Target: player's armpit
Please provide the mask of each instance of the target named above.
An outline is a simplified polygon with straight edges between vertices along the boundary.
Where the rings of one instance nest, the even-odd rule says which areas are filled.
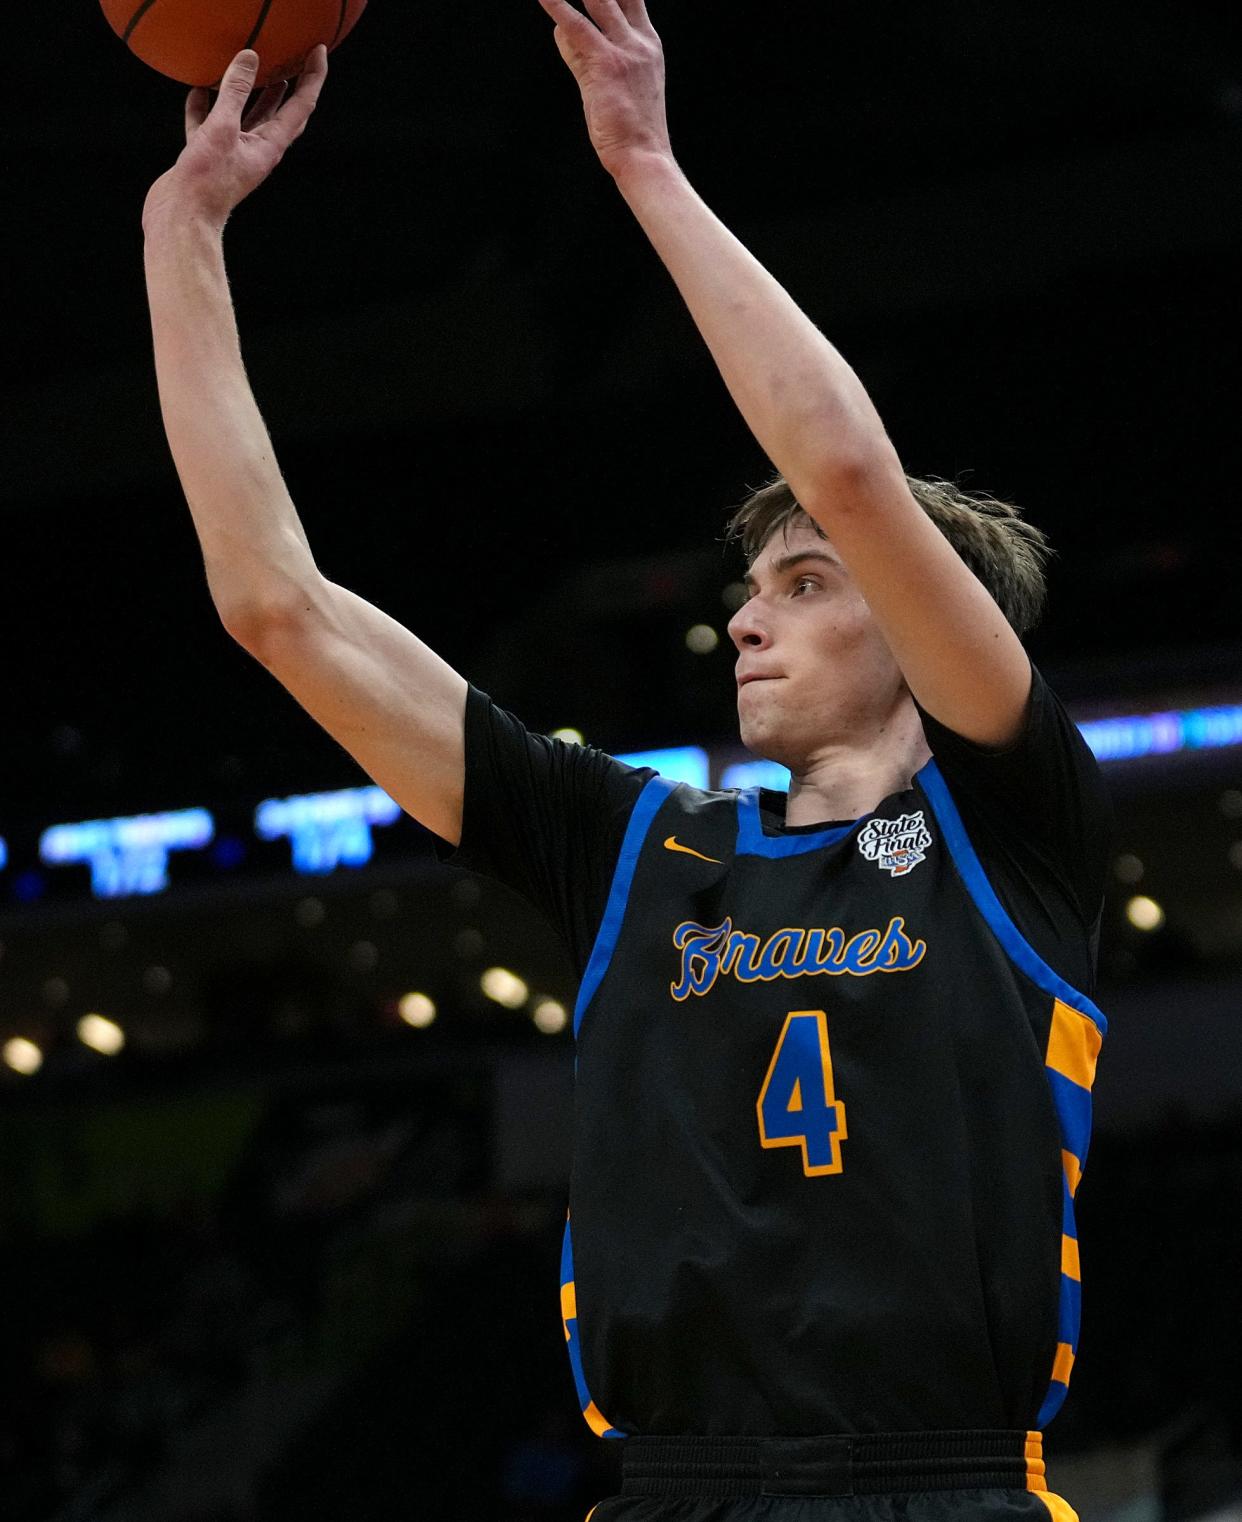
[[[979,744],[1003,748],[1017,739],[1025,719],[1031,686],[1030,662],[1023,645],[996,602],[913,497],[896,453],[888,446],[845,467],[797,499],[831,541],[866,600],[915,698],[927,712],[951,730]]]
[[[467,681],[400,623],[344,587],[319,577],[305,587],[295,606],[255,618],[245,626],[230,626],[230,632],[359,763],[370,777],[414,818],[453,846],[460,842],[464,785],[464,733]]]

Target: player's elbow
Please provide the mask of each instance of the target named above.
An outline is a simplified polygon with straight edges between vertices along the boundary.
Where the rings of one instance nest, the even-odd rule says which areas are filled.
[[[907,489],[903,468],[890,443],[885,439],[881,441],[857,440],[833,451],[819,466],[798,499],[807,512],[820,524],[852,517],[860,518],[892,500],[895,489],[906,495]]]
[[[299,590],[277,597],[256,598],[216,604],[224,628],[233,639],[244,648],[256,655],[281,631],[301,622],[313,612],[313,598],[309,592]]]

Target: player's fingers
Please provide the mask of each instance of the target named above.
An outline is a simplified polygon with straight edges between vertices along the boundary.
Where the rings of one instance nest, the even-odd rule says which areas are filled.
[[[629,29],[625,15],[617,0],[583,0],[586,11],[602,32],[612,40],[619,40],[625,36]]]
[[[566,0],[538,0],[545,12],[553,18],[566,37],[577,44],[588,42],[598,37],[598,30],[591,21]]]
[[[572,72],[577,61],[581,56],[580,52],[566,35],[559,25],[554,32],[554,39],[559,53],[564,63]]]
[[[259,64],[258,54],[253,49],[243,49],[233,58],[217,86],[219,93],[211,114],[235,131],[240,130],[242,115],[253,89]]]
[[[287,90],[288,82],[281,79],[265,88],[257,103],[248,114],[242,125],[242,131],[252,132],[272,118]]]
[[[315,107],[328,72],[328,53],[325,45],[319,44],[309,56],[304,69],[298,79],[295,91],[284,103],[269,122],[265,123],[260,134],[285,147],[302,133]]]
[[[655,35],[655,29],[648,14],[644,0],[618,0],[620,8],[631,25],[637,29]]]
[[[185,107],[185,127],[187,144],[193,134],[204,122],[210,110],[209,90],[205,87],[193,87],[188,94]]]

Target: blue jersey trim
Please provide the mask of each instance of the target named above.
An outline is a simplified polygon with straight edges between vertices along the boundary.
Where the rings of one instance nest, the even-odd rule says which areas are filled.
[[[1043,991],[1092,1019],[1103,1036],[1107,1029],[1107,1020],[1090,999],[1064,981],[1029,945],[1004,908],[988,880],[938,766],[931,759],[916,776],[932,806],[948,849],[971,897],[1011,962]],[[1044,1063],[1057,1118],[1062,1148],[1084,1164],[1091,1131],[1091,1092]],[[1081,1283],[1063,1272],[1060,1276],[1057,1319],[1057,1341],[1077,1353],[1081,1314]],[[1040,1431],[1056,1416],[1068,1393],[1068,1382],[1053,1379],[1035,1420]],[[1062,1173],[1062,1234],[1077,1239],[1073,1202],[1067,1177]]]
[[[1073,1200],[1069,1190],[1069,1183],[1062,1169],[1062,1194],[1063,1198],[1062,1219],[1062,1231],[1064,1235],[1077,1239],[1077,1231],[1073,1205]]]
[[[848,835],[862,820],[813,834],[772,837],[764,834],[759,813],[759,787],[753,787],[738,792],[738,826],[736,855],[753,855],[776,858],[805,854],[836,842]]]
[[[1081,1283],[1062,1272],[1060,1289],[1058,1319],[1058,1341],[1068,1344],[1075,1353],[1077,1352],[1079,1333],[1081,1321]]]
[[[1079,1086],[1054,1069],[1046,1068],[1046,1074],[1049,1082],[1060,1127],[1063,1147],[1078,1159],[1080,1170],[1085,1166],[1092,1125],[1092,1099],[1090,1091]]]
[[[665,800],[679,784],[657,774],[647,782],[633,807],[616,866],[606,907],[579,990],[575,1006],[574,1034],[577,1038],[583,1015],[606,972],[619,936],[638,859],[652,821]]]
[[[586,1381],[582,1363],[580,1327],[579,1317],[566,1318],[567,1348],[581,1411],[585,1417],[593,1402]],[[571,1224],[567,1216],[563,1237],[561,1260],[561,1287],[574,1283]],[[623,1438],[626,1434],[610,1425],[599,1435],[609,1439]]]
[[[1067,983],[1032,948],[1015,925],[989,883],[937,764],[933,758],[915,775],[931,803],[951,854],[971,896],[1004,950],[1017,967],[1040,988],[1092,1019],[1103,1035],[1107,1032],[1107,1019],[1090,999]]]
[[[1050,1385],[1048,1393],[1036,1419],[1036,1428],[1041,1431],[1045,1429],[1058,1412],[1068,1393],[1068,1386],[1064,1383],[1054,1380]]]

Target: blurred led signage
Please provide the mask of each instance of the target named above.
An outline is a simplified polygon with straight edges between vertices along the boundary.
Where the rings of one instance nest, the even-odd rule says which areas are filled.
[[[707,751],[698,747],[677,747],[617,755],[615,759],[636,768],[650,767],[671,781],[682,782],[705,791],[709,785],[709,759]]]
[[[271,873],[273,863],[263,864],[244,844],[245,825],[227,829],[211,853],[203,851],[216,840],[216,821],[209,809],[193,807],[150,814],[52,825],[38,837],[38,856],[45,865],[88,864],[92,895],[98,899],[157,894],[169,889],[170,852],[205,853],[185,873],[185,882]],[[252,813],[254,836],[261,841],[289,840],[291,865],[298,874],[319,875],[370,864],[375,854],[374,828],[402,822],[406,829],[393,837],[390,855],[399,856],[426,843],[426,834],[382,788],[373,785],[263,800]],[[1078,724],[1095,757],[1105,766],[1138,758],[1242,746],[1242,704],[1103,718]],[[632,767],[650,767],[669,779],[702,788],[789,790],[789,770],[774,762],[756,758],[727,763],[700,746],[684,746],[620,754],[617,759]],[[20,848],[14,855],[10,837],[0,837],[0,899],[20,909],[44,897],[49,884],[55,897],[78,896],[68,884],[45,880]]]
[[[1078,726],[1100,763],[1132,759],[1145,756],[1218,748],[1242,744],[1242,704],[1110,718],[1082,723]]]
[[[296,871],[306,874],[326,874],[340,865],[362,866],[371,860],[374,848],[371,826],[391,824],[403,814],[401,808],[382,788],[374,786],[265,800],[255,811],[255,831],[263,841],[288,836],[292,843],[292,862]]]
[[[720,782],[721,789],[736,789],[743,790],[753,787],[760,787],[776,791],[788,791],[791,781],[791,775],[788,768],[769,760],[756,759],[752,761],[738,763],[728,767],[723,771]]]
[[[98,899],[159,892],[168,886],[168,857],[171,850],[198,850],[211,842],[215,832],[212,815],[204,808],[192,808],[176,811],[52,826],[40,836],[39,856],[48,865],[86,862],[90,863],[92,892]]]

